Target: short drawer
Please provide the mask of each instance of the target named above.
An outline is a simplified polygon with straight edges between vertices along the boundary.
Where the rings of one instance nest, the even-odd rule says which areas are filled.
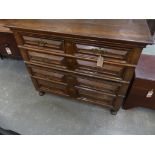
[[[113,104],[116,98],[117,97],[107,95],[102,93],[103,92],[98,91],[95,91],[91,89],[81,87],[77,87],[78,91],[78,97],[79,95],[78,99],[80,99],[84,101],[90,102],[102,105],[107,105],[105,106],[113,107]]]
[[[115,77],[121,79],[123,79],[123,76],[126,68],[125,66],[121,66],[113,64],[106,64],[108,63],[103,64],[103,66],[102,67],[98,67],[97,64],[97,59],[97,58],[93,60],[95,61],[87,60],[83,60],[77,59],[77,64],[79,65],[77,65],[75,70],[79,72],[87,73],[87,74],[99,76],[103,76],[105,75]]]
[[[30,46],[41,49],[43,48],[46,49],[54,49],[61,50],[61,52],[63,52],[64,40],[62,38],[58,38],[54,36],[50,35],[49,36],[38,34],[21,33],[24,41],[24,45],[26,46]]]
[[[43,52],[37,52],[29,50],[28,49],[27,54],[29,59],[28,61],[32,62],[45,64],[49,65],[58,66],[62,68],[62,67],[65,68],[67,67],[64,65],[63,64],[64,57],[62,56],[47,54]]]
[[[111,61],[121,63],[128,63],[128,55],[130,51],[131,53],[131,48],[130,50],[128,49],[117,49],[111,45],[110,47],[107,47],[103,45],[94,45],[78,43],[76,45],[77,50],[75,55],[87,58],[97,59],[98,56],[102,55],[106,61]]]
[[[47,92],[48,92],[61,95],[68,96],[66,88],[66,85],[61,83],[50,81],[44,79],[39,77],[31,77],[34,78],[36,80],[40,91]]]
[[[55,70],[56,69],[53,69],[42,67],[35,65],[28,65],[30,64],[27,65],[28,69],[32,72],[30,72],[31,76],[36,77],[43,78],[41,79],[50,80],[52,82],[65,85],[64,79],[64,75],[63,72]]]
[[[77,85],[78,87],[82,87],[86,89],[92,89],[92,90],[101,92],[109,95],[110,96],[116,96],[117,93],[122,85],[121,83],[117,82],[110,81],[104,80],[93,79],[89,77],[77,76]]]

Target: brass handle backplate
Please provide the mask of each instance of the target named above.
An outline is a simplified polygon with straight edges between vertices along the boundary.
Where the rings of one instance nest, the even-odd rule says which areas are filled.
[[[47,43],[47,42],[43,40],[39,40],[38,42],[38,46],[44,47]]]

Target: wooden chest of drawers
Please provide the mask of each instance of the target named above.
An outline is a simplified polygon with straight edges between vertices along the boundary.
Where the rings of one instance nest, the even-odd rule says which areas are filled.
[[[143,107],[148,108],[155,109],[155,56],[153,55],[148,55],[142,54],[139,60],[138,64],[136,68],[135,75],[132,85],[126,99],[124,105],[123,103],[123,108],[126,109],[128,109],[136,107]]]
[[[7,26],[13,31],[22,55],[35,87],[40,93],[42,95],[46,92],[48,92],[73,98],[83,101],[96,104],[110,108],[113,114],[116,114],[120,107],[126,95],[127,90],[134,73],[134,71],[142,50],[147,44],[151,44],[152,40],[145,20],[18,20],[14,21],[8,21]]]

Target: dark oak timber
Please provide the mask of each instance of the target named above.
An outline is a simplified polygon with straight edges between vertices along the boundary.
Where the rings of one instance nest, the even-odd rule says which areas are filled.
[[[136,70],[134,79],[131,87],[126,99],[125,103],[123,104],[123,108],[126,109],[128,109],[136,107],[143,107],[148,108],[155,109],[155,56],[142,54],[139,60]],[[150,96],[147,96],[149,92],[151,93],[152,91],[152,96],[150,93]]]

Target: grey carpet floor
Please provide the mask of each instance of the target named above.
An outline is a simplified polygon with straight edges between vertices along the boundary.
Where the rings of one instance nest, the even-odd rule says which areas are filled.
[[[153,110],[141,108],[137,108],[125,111],[126,110],[121,109],[116,116],[111,115],[108,109],[105,109],[98,106],[93,105],[85,104],[72,100],[60,97],[54,95],[48,94],[42,97],[39,96],[37,92],[34,88],[25,67],[24,62],[13,60],[5,59],[0,61],[0,126],[6,129],[13,130],[21,134],[44,134],[57,134],[55,135],[62,134],[86,135],[103,134],[155,134],[155,111]],[[152,53],[150,52],[154,49],[148,49],[151,50],[147,53]],[[144,51],[146,53],[148,52]]]

